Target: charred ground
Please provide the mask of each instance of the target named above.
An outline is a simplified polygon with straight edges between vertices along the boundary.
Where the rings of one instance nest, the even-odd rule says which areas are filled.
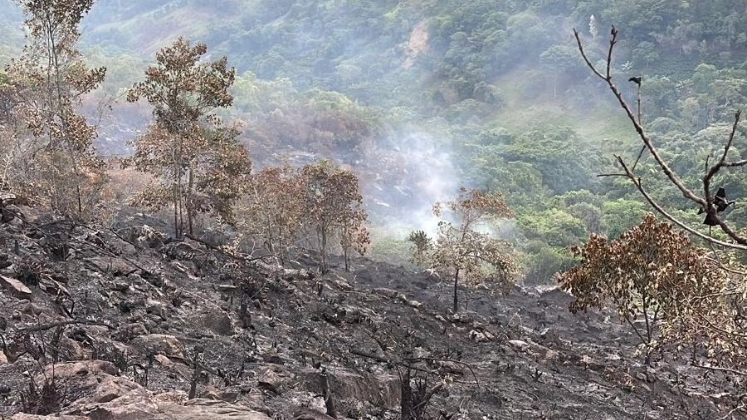
[[[284,268],[214,248],[215,238],[172,240],[164,223],[142,215],[121,216],[110,229],[75,224],[29,207],[7,204],[2,208],[0,317],[3,351],[0,357],[0,415],[17,419],[32,418],[21,411],[105,419],[143,418],[322,419],[330,401],[338,418],[399,419],[401,379],[409,363],[414,377],[428,378],[427,389],[437,388],[428,406],[429,415],[465,419],[630,419],[715,418],[729,412],[738,402],[720,399],[723,391],[738,386],[735,377],[699,370],[661,356],[648,368],[634,352],[637,339],[613,317],[600,314],[571,315],[566,308],[573,298],[553,287],[515,288],[507,297],[486,288],[462,291],[468,310],[456,315],[450,312],[450,284],[407,269],[365,259],[354,260],[352,272],[343,272],[341,259],[333,262],[330,273],[316,276],[317,260],[309,254]]]

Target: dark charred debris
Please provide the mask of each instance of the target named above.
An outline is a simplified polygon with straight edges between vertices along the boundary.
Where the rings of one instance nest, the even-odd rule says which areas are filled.
[[[720,397],[724,388],[740,386],[738,379],[720,372],[705,373],[661,353],[649,367],[635,353],[636,338],[608,312],[571,315],[566,308],[573,298],[553,286],[517,287],[505,297],[487,287],[463,290],[466,308],[457,314],[449,312],[450,285],[426,274],[362,258],[353,261],[354,270],[348,273],[333,264],[329,273],[317,276],[314,255],[301,255],[287,268],[242,254],[229,254],[220,248],[221,235],[172,240],[164,222],[141,214],[120,215],[108,229],[59,219],[37,209],[4,202],[0,227],[0,413],[4,418],[31,419],[25,413],[42,415],[63,414],[69,419],[358,419],[400,419],[403,411],[413,419],[631,419],[685,419],[698,412],[701,418],[716,418],[740,403]]]

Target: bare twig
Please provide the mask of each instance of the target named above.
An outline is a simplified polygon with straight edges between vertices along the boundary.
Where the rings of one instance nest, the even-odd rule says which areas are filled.
[[[480,387],[479,380],[471,366],[468,363],[452,359],[444,358],[438,358],[421,357],[417,358],[412,358],[407,360],[412,362],[419,361],[434,361],[449,362],[459,364],[465,366],[470,372],[474,378],[477,386]]]
[[[639,78],[637,85],[637,116],[638,124],[642,126],[641,93],[641,82]],[[644,153],[646,149],[645,143],[641,148],[637,157],[631,169],[634,173],[636,167]]]
[[[607,174],[597,174],[597,177],[625,177],[629,176],[626,174],[611,173]]]
[[[638,122],[635,116],[616,85],[612,82],[612,78],[609,74],[608,77],[602,77],[606,82],[630,120],[633,124],[636,131],[659,165],[670,180],[682,193],[687,198],[703,206],[706,205],[705,200],[694,193],[688,188],[684,184],[678,176],[667,164],[660,155],[657,148],[652,144],[651,140],[645,132],[642,126]],[[581,46],[582,45],[579,33],[574,31],[580,51],[585,61],[595,73],[599,75],[599,73],[590,62]],[[612,38],[610,44],[610,50],[608,54],[608,69],[611,62],[612,50],[616,42],[617,32],[613,27]]]
[[[734,249],[747,250],[747,246],[739,244],[724,242],[702,233],[688,226],[671,215],[654,200],[647,191],[643,188],[641,179],[636,177],[629,169],[620,156],[615,155],[618,161],[626,172],[628,177],[633,183],[646,200],[653,208],[667,219],[684,230],[700,238],[718,245]]]
[[[706,366],[701,364],[693,363],[693,366],[704,369],[709,370],[721,372],[729,373],[741,376],[747,376],[747,372],[737,370],[729,368],[720,367],[714,366]]]
[[[229,252],[224,249],[220,246],[211,243],[198,238],[192,234],[184,233],[184,237],[199,243],[210,249],[218,252],[225,256],[238,261],[251,262],[257,261],[261,261],[267,263],[266,260],[271,257],[250,257],[241,255],[237,255]]]
[[[677,173],[673,171],[662,157],[641,124],[640,118],[635,115],[617,87],[612,81],[611,70],[612,55],[617,39],[618,32],[613,25],[611,33],[610,44],[607,56],[607,72],[606,77],[591,63],[583,47],[579,32],[574,29],[574,34],[580,52],[585,62],[594,74],[603,79],[616,98],[644,144],[644,148],[648,150],[671,183],[679,189],[682,195],[705,209],[710,217],[717,221],[722,230],[739,245],[727,243],[716,239],[709,235],[702,234],[687,226],[667,213],[646,194],[644,196],[657,211],[676,224],[691,233],[713,243],[733,248],[747,250],[747,238],[741,236],[719,218],[711,200],[710,189],[711,178],[723,167],[730,167],[747,165],[747,160],[735,162],[727,162],[726,157],[734,138],[740,118],[740,112],[736,113],[734,124],[720,161],[707,173],[703,180],[705,197],[700,197],[684,184]],[[640,180],[633,175],[633,171],[625,167],[626,173],[643,194],[644,190],[640,187]],[[622,159],[618,157],[618,161],[622,163]]]
[[[350,349],[349,352],[355,355],[374,360],[378,362],[383,363],[404,367],[417,371],[429,374],[435,375],[437,373],[430,370],[417,367],[409,365],[409,366],[405,363],[400,361],[392,360],[356,349]]]
[[[598,71],[595,66],[591,63],[586,54],[582,45],[578,31],[574,29],[574,35],[577,41],[578,47],[581,52],[583,58],[589,68],[593,71],[595,75],[604,80],[608,79]]]
[[[723,416],[718,419],[719,420],[725,420],[729,418],[733,418],[732,416],[735,412],[739,411],[743,411],[747,408],[747,404],[743,403],[734,408],[727,413]]]
[[[413,407],[413,411],[416,411],[422,408],[429,403],[435,393],[443,389],[444,384],[441,382],[433,387],[422,397],[422,401],[420,403]]]
[[[634,171],[642,156],[646,149],[646,148],[645,144],[641,149],[632,167],[632,171]]]

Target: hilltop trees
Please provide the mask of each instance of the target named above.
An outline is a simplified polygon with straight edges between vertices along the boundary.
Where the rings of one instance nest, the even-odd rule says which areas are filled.
[[[85,95],[97,88],[104,79],[106,68],[88,69],[76,47],[79,36],[78,25],[94,4],[94,0],[17,0],[27,16],[25,23],[28,30],[27,43],[21,57],[8,65],[7,73],[11,79],[4,89],[6,98],[14,98],[18,101],[12,104],[12,115],[21,130],[18,134],[16,145],[10,149],[5,173],[14,175],[5,181],[14,189],[29,192],[47,202],[52,208],[69,217],[84,219],[90,217],[100,197],[105,179],[103,164],[92,146],[97,132],[76,109]]]
[[[157,209],[172,203],[175,234],[179,238],[186,232],[192,235],[196,213],[212,211],[229,221],[233,220],[232,205],[247,185],[250,163],[246,149],[237,140],[238,131],[232,127],[225,127],[213,111],[218,108],[226,108],[232,104],[233,98],[228,91],[234,80],[236,70],[228,67],[226,56],[214,62],[200,62],[208,50],[204,44],[191,45],[186,39],[179,38],[174,44],[159,51],[156,55],[157,64],[146,69],[146,80],[137,83],[129,90],[127,99],[131,102],[144,98],[154,107],[153,113],[155,120],[148,130],[136,143],[136,151],[130,162],[139,169],[161,177],[161,185],[152,187],[143,192],[137,202]]]

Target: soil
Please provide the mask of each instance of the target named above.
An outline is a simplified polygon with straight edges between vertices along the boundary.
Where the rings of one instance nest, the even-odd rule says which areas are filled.
[[[572,315],[567,309],[573,297],[552,286],[516,287],[506,296],[487,286],[460,290],[461,311],[451,313],[452,284],[424,273],[362,258],[354,259],[350,273],[338,258],[329,272],[320,276],[314,255],[302,255],[282,268],[269,261],[226,253],[216,247],[221,238],[175,240],[168,236],[166,223],[141,214],[124,216],[109,229],[72,223],[32,208],[8,205],[3,208],[0,229],[0,275],[11,280],[0,291],[0,334],[4,350],[0,357],[0,415],[12,418],[34,418],[19,413],[64,415],[82,419],[168,418],[301,419],[331,418],[370,419],[400,419],[401,379],[410,371],[413,392],[434,390],[423,419],[693,419],[738,418],[734,396],[743,384],[730,374],[697,369],[666,354],[656,355],[649,367],[636,352],[637,338],[609,312]]]

